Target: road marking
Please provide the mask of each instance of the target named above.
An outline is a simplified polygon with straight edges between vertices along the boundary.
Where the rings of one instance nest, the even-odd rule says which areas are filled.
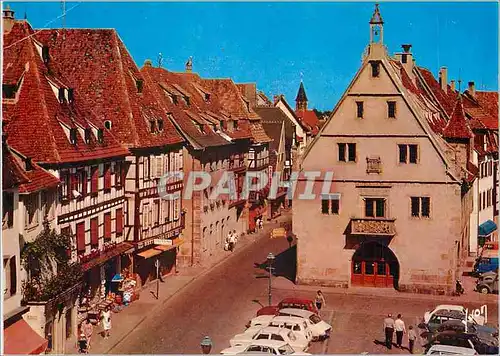
[[[330,311],[331,315],[329,319],[329,324],[330,324],[332,328],[330,332],[330,337],[329,337],[324,341],[322,350],[321,354],[327,354],[328,345],[333,333],[334,312],[332,311]]]

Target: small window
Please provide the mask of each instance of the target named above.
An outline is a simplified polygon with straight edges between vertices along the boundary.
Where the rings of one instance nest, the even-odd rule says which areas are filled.
[[[17,88],[15,84],[2,84],[2,97],[6,99],[15,99]]]
[[[398,145],[399,149],[399,162],[402,163],[407,163],[407,145]]]
[[[418,154],[417,145],[409,145],[409,163],[417,164]]]
[[[138,93],[142,93],[143,91],[143,84],[144,84],[143,80],[139,79],[136,80],[136,85],[137,91]]]
[[[411,216],[414,217],[430,217],[430,198],[428,197],[411,197]]]
[[[366,198],[365,201],[365,217],[385,217],[385,199],[381,198]]]
[[[388,117],[391,118],[395,118],[396,112],[396,102],[394,101],[389,101],[387,102],[388,108]]]
[[[74,145],[76,145],[77,141],[77,129],[75,128],[71,128],[70,131],[70,143]]]
[[[161,132],[163,131],[164,125],[163,121],[162,119],[158,119],[157,123],[158,127],[158,131]]]
[[[409,163],[416,164],[418,161],[418,145],[412,144],[408,145],[404,144],[402,145],[398,145],[399,149],[399,162],[402,163]]]
[[[323,201],[322,199],[322,213],[324,214],[328,214],[329,212],[329,200],[324,199]]]
[[[372,61],[371,64],[372,73],[372,77],[379,77],[380,71],[380,62],[378,61]]]
[[[354,143],[349,143],[348,146],[348,160],[351,162],[355,162],[356,160],[356,144]]]
[[[104,123],[104,125],[107,130],[111,130],[112,126],[112,122],[110,120],[106,120]]]
[[[84,132],[85,140],[86,144],[90,144],[91,142],[92,133],[90,128],[85,128]]]
[[[407,63],[407,54],[402,54],[402,63],[405,64]]]
[[[338,146],[338,151],[339,155],[338,156],[338,160],[341,161],[345,162],[346,160],[346,144],[344,143],[339,143]]]
[[[234,124],[233,125],[234,129],[238,129],[238,121],[236,120],[233,121]]]
[[[335,200],[337,199],[333,200],[330,200],[331,208],[331,213],[335,215],[338,215],[339,213],[339,200]]]
[[[152,133],[156,133],[156,122],[154,120],[150,120],[150,132]]]
[[[104,139],[104,134],[103,129],[98,129],[97,132],[97,139],[99,143],[103,143]]]
[[[361,101],[356,101],[357,109],[357,118],[363,118],[363,102]]]
[[[351,162],[355,162],[356,160],[356,144],[354,143],[338,143],[339,153],[339,161],[343,161],[344,162],[348,161]],[[347,156],[346,158],[346,154],[347,152]]]
[[[64,88],[59,88],[58,91],[58,99],[60,103],[64,103],[65,101],[65,99]]]
[[[75,89],[71,88],[66,89],[68,90],[68,101],[69,103],[73,103],[74,99],[74,90]]]

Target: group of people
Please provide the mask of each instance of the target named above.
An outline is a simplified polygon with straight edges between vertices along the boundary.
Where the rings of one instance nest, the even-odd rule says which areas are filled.
[[[413,353],[414,345],[417,336],[413,326],[410,325],[407,333],[407,331],[403,320],[401,314],[398,314],[396,320],[393,319],[392,314],[388,314],[388,316],[384,320],[385,344],[388,349],[392,349],[393,334],[396,333],[396,347],[402,349],[403,337],[404,334],[408,334],[408,348],[410,353]]]
[[[230,230],[227,237],[226,238],[225,249],[230,251],[233,252],[238,239],[238,234],[237,236],[236,230]]]
[[[88,317],[81,323],[80,335],[78,339],[78,347],[79,353],[88,353],[90,348],[92,336],[94,330],[94,326]],[[111,326],[111,309],[112,308],[108,307],[100,313],[100,320],[102,324],[103,329],[102,334],[105,339],[109,338],[110,334]]]

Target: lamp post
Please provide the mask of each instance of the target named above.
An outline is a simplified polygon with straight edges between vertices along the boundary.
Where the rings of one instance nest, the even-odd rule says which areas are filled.
[[[271,253],[269,253],[267,257],[268,266],[269,272],[269,276],[268,295],[268,301],[270,307],[272,304],[272,268],[272,263],[274,262],[275,256]]]
[[[205,336],[201,342],[200,344],[203,354],[209,354],[211,350],[213,344],[211,339],[209,336]]]

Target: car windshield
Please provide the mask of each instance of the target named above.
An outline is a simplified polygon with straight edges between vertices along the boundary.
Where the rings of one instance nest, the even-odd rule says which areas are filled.
[[[318,315],[314,314],[312,315],[311,315],[309,319],[310,319],[310,320],[313,324],[317,324],[317,323],[321,322],[321,318]]]
[[[296,341],[296,337],[294,333],[291,331],[290,331],[287,336],[288,336],[288,338],[292,341]]]
[[[278,347],[279,354],[284,355],[293,354],[294,352],[293,348],[288,344],[286,344],[279,348]]]

